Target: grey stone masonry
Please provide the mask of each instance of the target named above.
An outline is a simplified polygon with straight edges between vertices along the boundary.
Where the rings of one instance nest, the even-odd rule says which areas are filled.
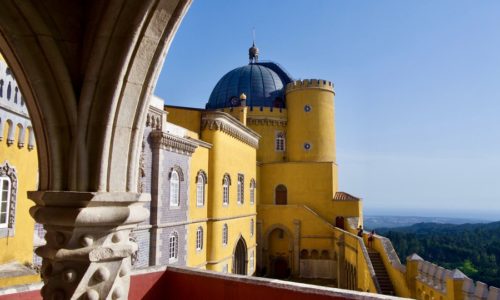
[[[144,133],[139,166],[139,183],[138,190],[143,193],[151,193],[151,203],[144,207],[150,211],[150,218],[145,222],[141,223],[139,229],[134,232],[134,238],[140,248],[134,257],[135,261],[134,268],[142,268],[148,266],[164,265],[169,264],[181,266],[186,265],[187,241],[187,229],[186,224],[188,217],[189,173],[190,158],[196,147],[192,142],[185,138],[185,129],[166,122],[166,113],[157,106],[150,107]],[[174,169],[177,173],[179,178],[178,187],[178,205],[171,205],[170,201],[171,189],[171,176]],[[173,231],[177,237],[175,258],[170,256],[170,238]]]

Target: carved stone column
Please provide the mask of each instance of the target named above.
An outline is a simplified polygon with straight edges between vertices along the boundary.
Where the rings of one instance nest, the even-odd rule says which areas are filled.
[[[75,192],[49,192],[30,192],[29,197],[37,204],[29,210],[35,220],[43,225],[47,231],[46,238],[47,244],[37,249],[36,253],[43,258],[41,274],[45,284],[42,290],[42,296],[46,299],[126,299],[130,282],[131,256],[137,249],[137,245],[129,239],[130,232],[136,225],[147,218],[149,213],[143,206],[149,196],[135,193]]]

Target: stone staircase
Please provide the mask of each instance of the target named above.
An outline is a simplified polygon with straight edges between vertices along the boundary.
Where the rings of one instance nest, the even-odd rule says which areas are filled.
[[[374,269],[377,279],[381,289],[382,294],[389,295],[396,295],[395,291],[389,276],[381,258],[380,254],[376,251],[368,248],[368,253]]]

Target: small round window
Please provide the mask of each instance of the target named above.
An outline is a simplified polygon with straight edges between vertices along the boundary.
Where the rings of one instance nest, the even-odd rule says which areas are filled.
[[[311,145],[311,144],[306,142],[305,144],[304,142],[304,149],[306,150],[310,150],[312,146]]]
[[[311,106],[307,104],[307,105],[304,106],[304,111],[306,112],[310,112],[312,108],[311,107]]]

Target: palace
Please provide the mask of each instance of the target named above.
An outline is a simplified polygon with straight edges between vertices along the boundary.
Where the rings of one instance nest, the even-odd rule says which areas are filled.
[[[347,298],[388,299],[375,293],[427,300],[464,299],[499,300],[500,290],[470,279],[458,270],[447,270],[413,255],[402,265],[389,239],[376,235],[368,248],[368,233],[356,231],[363,224],[362,203],[359,198],[338,190],[335,152],[334,85],[331,81],[315,79],[295,80],[277,63],[259,61],[259,50],[253,45],[249,50],[249,64],[227,72],[215,86],[204,109],[170,106],[151,94],[168,47],[191,2],[187,0],[159,0],[155,1],[71,1],[66,4],[50,1],[6,1],[0,11],[0,47],[11,67],[0,61],[0,269],[0,300],[12,297],[59,299],[104,299],[213,298],[306,299]],[[267,279],[321,279],[342,290]],[[22,274],[11,271],[41,260],[40,275],[28,270]],[[41,276],[43,287],[18,285],[37,281]]]

